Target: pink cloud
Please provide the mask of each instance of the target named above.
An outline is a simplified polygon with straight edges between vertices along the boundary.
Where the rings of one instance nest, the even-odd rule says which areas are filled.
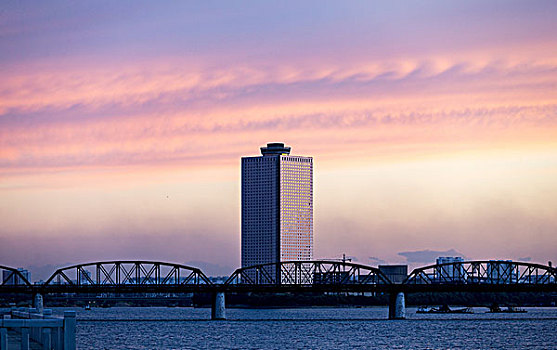
[[[209,72],[198,67],[190,70],[178,66],[159,68],[133,67],[124,72],[107,69],[84,73],[80,71],[59,71],[30,73],[24,78],[16,74],[3,82],[4,127],[0,130],[2,150],[0,161],[4,167],[17,168],[120,165],[181,160],[217,156],[223,147],[241,155],[241,140],[247,136],[260,139],[288,137],[307,145],[310,139],[335,139],[344,151],[350,144],[346,139],[377,147],[377,142],[401,146],[445,142],[481,143],[485,137],[501,141],[518,136],[513,142],[529,142],[532,133],[544,128],[537,136],[538,141],[556,129],[556,100],[549,88],[557,81],[557,66],[533,63],[500,65],[496,62],[472,63],[453,63],[446,61],[406,61],[357,66],[307,70],[285,66],[271,67],[245,67]],[[206,136],[212,134],[215,138],[208,146]],[[306,130],[312,130],[313,136],[308,136]]]

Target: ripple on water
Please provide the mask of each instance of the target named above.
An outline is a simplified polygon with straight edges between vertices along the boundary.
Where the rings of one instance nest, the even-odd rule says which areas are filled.
[[[394,321],[386,320],[387,308],[327,308],[289,309],[227,309],[228,321],[209,321],[210,309],[176,308],[121,308],[93,309],[89,312],[77,308],[78,318],[77,340],[79,349],[216,349],[221,348],[252,349],[419,349],[554,349],[557,342],[557,308],[530,308],[528,314],[487,314],[482,312],[470,315],[415,315],[415,309],[408,308],[408,320]],[[55,309],[55,313],[62,313],[64,309]]]

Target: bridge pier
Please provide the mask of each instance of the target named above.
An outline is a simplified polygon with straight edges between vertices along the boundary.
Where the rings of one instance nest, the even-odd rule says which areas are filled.
[[[405,306],[405,297],[403,292],[399,292],[397,293],[391,293],[389,297],[389,319],[406,319]]]
[[[225,293],[223,292],[217,292],[213,295],[213,299],[211,313],[211,319],[214,320],[225,320],[226,318],[225,297]]]
[[[36,309],[37,313],[42,314],[44,310],[43,298],[42,295],[37,293],[38,294],[35,294],[33,301],[33,307]]]

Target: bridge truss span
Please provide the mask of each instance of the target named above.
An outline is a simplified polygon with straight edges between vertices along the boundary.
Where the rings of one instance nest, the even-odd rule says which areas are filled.
[[[456,262],[426,266],[413,270],[403,283],[406,285],[448,285],[491,286],[517,286],[524,287],[535,286],[537,287],[542,286],[555,287],[557,280],[557,271],[554,267],[530,263],[510,261],[491,260],[493,261],[480,261]]]
[[[188,286],[211,285],[212,283],[200,269],[184,265],[171,263],[150,261],[107,261],[103,262],[96,262],[74,265],[58,269],[45,283],[44,286],[59,286],[64,285],[76,287],[94,287],[125,286],[129,287],[136,286]]]
[[[378,269],[374,267],[347,262],[337,261],[315,260],[317,261],[289,261],[256,265],[237,269],[228,279],[224,284],[228,286],[247,286],[302,287],[311,287],[314,289],[321,289],[318,287],[335,286],[349,286],[353,287],[360,286],[390,285],[391,281]]]
[[[22,285],[23,286],[31,286],[31,283],[27,279],[18,269],[6,266],[0,265],[0,286]]]

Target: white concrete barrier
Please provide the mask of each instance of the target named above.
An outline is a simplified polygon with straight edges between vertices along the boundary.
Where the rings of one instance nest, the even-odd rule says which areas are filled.
[[[66,311],[63,318],[53,317],[50,309],[44,309],[42,313],[38,313],[36,308],[13,308],[9,315],[5,315],[0,321],[0,350],[8,350],[8,331],[14,331],[20,334],[21,343],[19,347],[23,350],[29,349],[30,340],[37,343],[44,349],[65,350],[76,350],[75,334],[76,328],[76,315],[75,311]]]

